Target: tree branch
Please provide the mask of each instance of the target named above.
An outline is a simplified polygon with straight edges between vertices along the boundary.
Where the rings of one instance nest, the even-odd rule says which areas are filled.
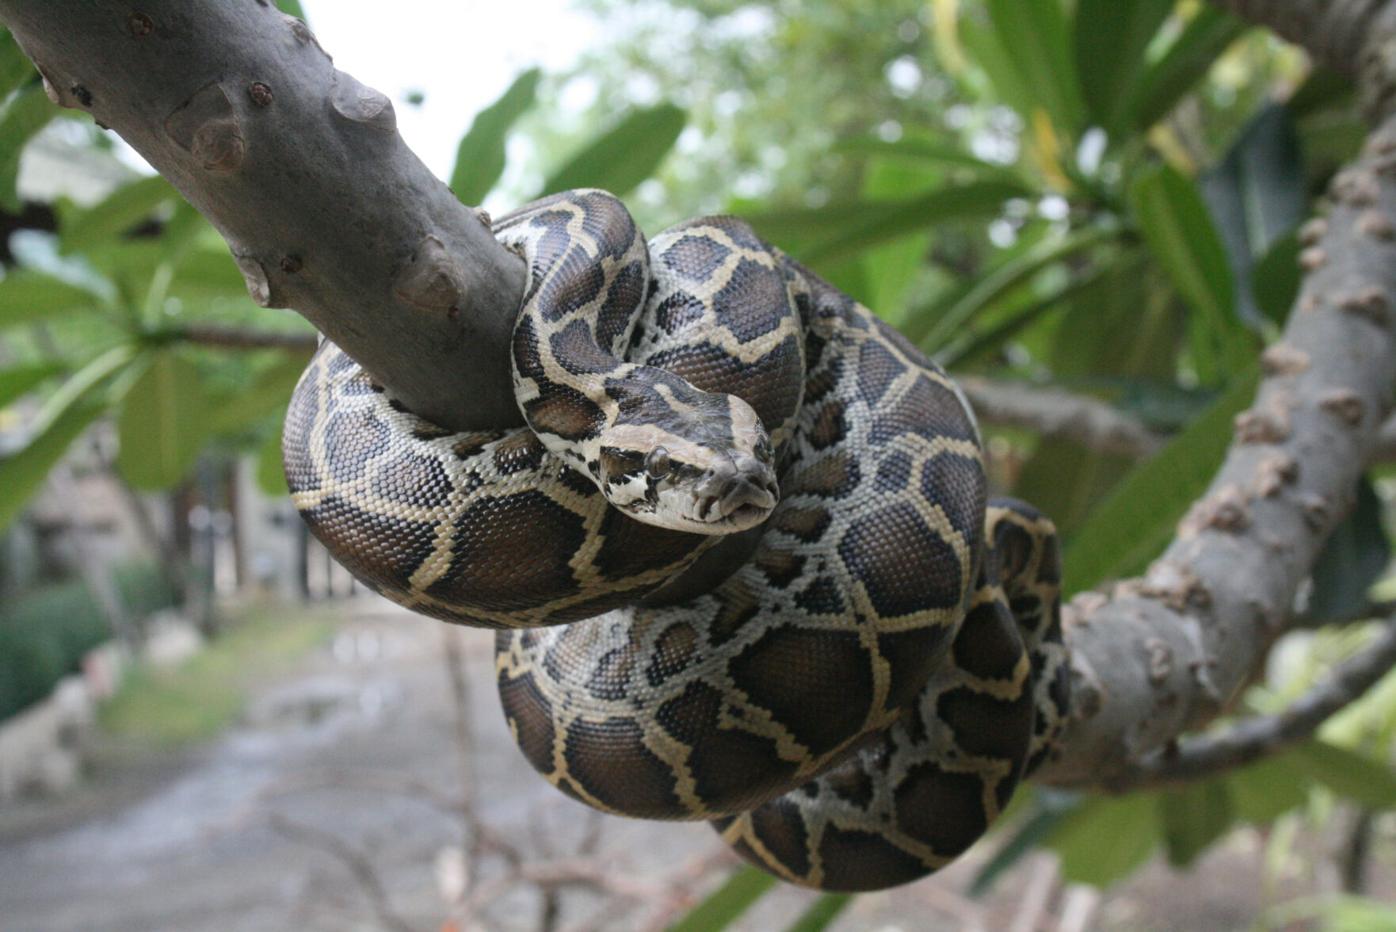
[[[144,0],[138,11],[116,0],[0,0],[0,17],[38,67],[54,102],[90,113],[102,125],[114,128],[215,225],[228,242],[255,300],[264,305],[295,308],[420,414],[457,430],[520,423],[508,374],[508,342],[526,279],[522,261],[495,241],[485,224],[416,158],[398,134],[391,101],[337,69],[304,24],[279,12],[268,1]]]
[[[1364,695],[1396,665],[1396,619],[1392,619],[1374,640],[1332,671],[1328,677],[1279,714],[1244,719],[1220,734],[1199,737],[1183,743],[1176,748],[1152,753],[1111,780],[1110,789],[1120,791],[1148,785],[1186,782],[1211,776],[1280,752],[1311,737],[1327,719]]]
[[[977,416],[987,422],[1025,428],[1046,436],[1067,439],[1098,452],[1118,454],[1142,459],[1158,451],[1164,440],[1137,420],[1112,405],[1089,396],[1079,395],[1057,388],[998,381],[975,376],[956,375],[956,380],[964,392]]]
[[[1238,417],[1236,435],[1224,464],[1208,491],[1180,525],[1177,538],[1143,578],[1119,583],[1109,596],[1093,593],[1078,597],[1067,609],[1078,713],[1064,738],[1060,758],[1043,769],[1041,779],[1059,784],[1108,785],[1135,767],[1134,761],[1184,732],[1202,726],[1234,700],[1289,622],[1297,587],[1307,577],[1328,534],[1351,507],[1356,481],[1374,450],[1379,427],[1390,409],[1396,369],[1391,308],[1396,307],[1396,244],[1390,234],[1396,214],[1396,119],[1390,119],[1369,139],[1359,160],[1334,180],[1332,214],[1306,228],[1303,287],[1280,342],[1262,356],[1266,374],[1253,407]]]
[[[294,352],[314,352],[318,340],[313,334],[293,332],[280,332],[243,329],[212,324],[191,324],[170,331],[169,336],[187,342],[210,347],[241,350],[278,349]]]

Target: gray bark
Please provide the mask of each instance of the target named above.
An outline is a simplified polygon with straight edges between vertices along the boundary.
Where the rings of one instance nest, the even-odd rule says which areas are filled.
[[[38,67],[55,102],[88,112],[121,135],[215,225],[227,241],[256,301],[301,312],[414,410],[440,424],[459,429],[521,424],[510,388],[508,342],[524,286],[523,262],[496,242],[484,222],[421,163],[400,138],[390,100],[335,68],[306,26],[261,0],[144,0],[137,9],[116,0],[0,0],[0,17]]]

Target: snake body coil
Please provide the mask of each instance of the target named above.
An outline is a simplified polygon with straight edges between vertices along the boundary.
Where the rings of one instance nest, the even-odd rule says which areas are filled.
[[[1067,712],[1067,680],[1058,620],[1056,539],[1050,522],[1020,502],[988,502],[976,426],[961,395],[946,375],[871,313],[755,237],[741,221],[715,217],[679,225],[647,243],[618,201],[604,192],[578,191],[549,197],[497,222],[495,235],[526,257],[532,273],[511,348],[515,387],[527,427],[454,435],[406,412],[333,345],[323,345],[294,394],[283,441],[292,499],[318,538],[361,580],[390,599],[437,618],[497,629],[497,674],[506,717],[527,760],[564,792],[606,812],[660,819],[709,819],[744,857],[790,882],[834,890],[874,889],[908,881],[937,869],[983,834],[1022,776],[1047,754]]]

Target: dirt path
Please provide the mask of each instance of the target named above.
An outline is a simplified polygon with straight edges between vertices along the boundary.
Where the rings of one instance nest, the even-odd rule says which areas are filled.
[[[132,758],[108,747],[108,763],[72,799],[29,802],[0,814],[0,929],[9,930],[379,928],[386,909],[413,928],[436,929],[447,912],[433,869],[442,851],[461,844],[461,824],[430,800],[459,797],[461,768],[455,714],[442,657],[444,627],[372,602],[357,606],[331,644],[310,656],[292,675],[258,689],[237,728],[198,751]],[[475,631],[464,639],[479,797],[500,800],[487,806],[487,821],[499,832],[526,839],[537,831],[528,824],[576,808],[527,771],[503,725],[492,685],[489,635]],[[386,892],[386,904],[374,904],[344,856],[351,850],[368,864]],[[710,842],[695,826],[694,841]]]
[[[304,930],[444,930],[453,911],[445,895],[459,888],[464,834],[458,809],[462,768],[456,713],[443,653],[448,628],[373,600],[346,604],[346,618],[333,641],[257,690],[237,727],[194,751],[154,753],[105,743],[92,779],[72,796],[0,809],[0,932]],[[455,929],[535,930],[551,908],[559,930],[653,928],[719,879],[726,868],[718,841],[706,826],[647,823],[597,817],[547,786],[522,760],[503,722],[493,684],[491,638],[486,632],[456,632],[463,651],[476,814],[538,880],[560,884],[551,906],[536,886],[508,884],[509,863],[497,853],[484,853],[474,862],[474,890],[482,908],[457,922]],[[1045,857],[1011,872],[987,903],[963,897],[974,863],[959,862],[937,879],[854,900],[833,929],[1008,929],[1043,869]],[[1129,886],[1168,905],[1161,913],[1121,894],[1107,900],[1101,919],[1117,915],[1124,929],[1225,928],[1243,925],[1256,907],[1246,877],[1229,890],[1208,889],[1212,907],[1175,893],[1189,881],[1153,868]],[[784,928],[815,899],[805,891],[781,889],[766,895],[735,930]]]

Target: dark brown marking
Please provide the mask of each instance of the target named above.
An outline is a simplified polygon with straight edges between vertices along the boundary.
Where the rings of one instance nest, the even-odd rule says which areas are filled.
[[[542,606],[574,592],[575,584],[568,562],[587,536],[581,518],[535,490],[507,496],[481,499],[464,511],[455,523],[452,569],[427,590],[438,599],[496,610],[517,610]]]
[[[730,813],[748,809],[768,798],[775,786],[788,779],[795,765],[779,758],[772,740],[718,724],[725,701],[719,691],[703,682],[693,682],[677,697],[664,703],[656,712],[656,720],[675,738],[692,749],[687,763],[695,781],[695,790],[711,812]]]
[[[983,805],[983,783],[975,776],[943,770],[932,763],[926,762],[914,766],[896,788],[895,801],[898,822],[903,831],[933,848],[940,856],[953,857],[962,852],[985,832],[988,826]]]
[[[932,609],[952,609],[961,605],[965,596],[964,567],[955,550],[923,521],[909,503],[897,502],[864,516],[851,524],[839,543],[839,553],[855,578],[862,581],[874,606],[881,615],[889,618]]]
[[[525,757],[536,770],[545,775],[553,771],[552,749],[555,736],[551,705],[537,687],[532,673],[517,678],[501,675],[498,682],[498,691],[506,719],[514,728],[517,742]],[[512,633],[501,633],[500,638],[513,637]]]
[[[566,737],[564,753],[570,778],[603,804],[633,817],[657,819],[673,818],[686,814],[674,790],[674,777],[669,767],[643,746],[641,726],[629,719],[613,718],[600,722],[580,721],[573,724]],[[561,786],[565,791],[570,788],[564,782]]]
[[[734,682],[757,704],[767,709],[815,755],[830,752],[857,734],[866,721],[874,689],[869,654],[852,633],[803,630],[789,624],[772,628],[731,662],[730,669]]]
[[[825,830],[818,848],[825,870],[821,889],[850,892],[876,890],[911,881],[930,873],[930,868],[913,855],[896,847],[881,835],[853,830],[846,831],[830,825]]]

